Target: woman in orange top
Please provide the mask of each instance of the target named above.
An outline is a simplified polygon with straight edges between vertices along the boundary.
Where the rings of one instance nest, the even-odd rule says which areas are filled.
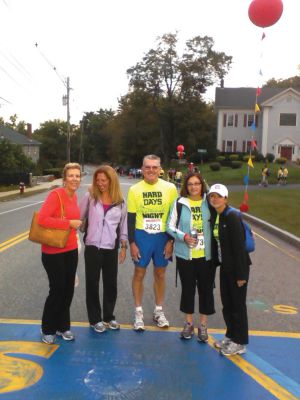
[[[64,248],[58,248],[42,245],[42,262],[48,276],[49,282],[49,293],[45,303],[42,319],[41,338],[44,343],[51,344],[55,342],[56,335],[60,336],[65,340],[74,340],[74,335],[70,330],[70,308],[74,291],[74,285],[78,259],[78,249],[76,231],[81,226],[80,211],[77,202],[77,198],[76,191],[80,185],[81,175],[81,169],[79,164],[75,163],[69,163],[65,165],[63,172],[63,187],[52,191],[46,199],[39,213],[38,223],[44,227],[71,230],[68,240]],[[63,206],[64,217],[62,219],[61,202]]]

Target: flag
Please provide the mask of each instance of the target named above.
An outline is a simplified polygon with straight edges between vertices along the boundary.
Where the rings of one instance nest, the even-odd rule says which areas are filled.
[[[253,121],[250,127],[251,130],[253,131],[257,130],[256,129],[255,121]]]
[[[261,92],[261,88],[259,87],[257,87],[256,94],[256,96],[260,96]]]
[[[244,201],[246,204],[249,198],[248,193],[248,192],[245,192],[244,195]]]
[[[251,157],[249,157],[248,161],[248,165],[252,168],[254,168],[254,165],[253,165]]]
[[[256,142],[253,138],[251,141],[251,148],[254,149],[258,149]]]
[[[260,112],[260,109],[257,103],[255,105],[255,113],[258,112]]]
[[[245,175],[244,178],[244,185],[248,185],[249,180],[249,176],[247,175]]]

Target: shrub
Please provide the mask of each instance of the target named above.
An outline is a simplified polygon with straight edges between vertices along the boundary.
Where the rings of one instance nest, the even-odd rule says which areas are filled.
[[[217,156],[216,159],[217,162],[221,162],[225,160],[225,156]]]
[[[266,156],[267,161],[271,163],[273,162],[275,158],[274,154],[270,153],[267,153]]]
[[[259,162],[260,162],[264,161],[264,157],[262,153],[256,153],[255,156],[255,160]]]
[[[231,161],[235,161],[239,160],[239,155],[237,154],[233,154],[229,155],[229,160]]]
[[[209,166],[212,171],[219,171],[221,168],[221,166],[219,162],[213,162],[215,163],[211,163]]]
[[[62,176],[62,169],[60,168],[50,168],[48,169],[44,169],[43,171],[43,175],[54,175],[56,179],[57,178],[61,178]]]
[[[280,157],[278,158],[274,161],[278,164],[285,164],[287,160],[285,157]]]
[[[233,161],[231,162],[231,166],[233,169],[237,169],[242,167],[242,161]]]
[[[243,161],[248,161],[250,156],[250,155],[247,155],[243,156]],[[251,160],[254,161],[256,158],[256,156],[251,154]]]

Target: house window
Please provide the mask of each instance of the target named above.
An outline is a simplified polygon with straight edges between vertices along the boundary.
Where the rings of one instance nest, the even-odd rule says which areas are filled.
[[[226,150],[224,151],[228,152],[232,152],[233,146],[233,142],[231,141],[226,141]]]
[[[234,123],[234,115],[228,115],[227,124],[228,127],[233,127]]]
[[[280,116],[280,126],[296,126],[296,114],[294,113],[281,113]]]
[[[254,121],[254,114],[248,114],[247,117],[247,126],[250,127],[251,127]]]

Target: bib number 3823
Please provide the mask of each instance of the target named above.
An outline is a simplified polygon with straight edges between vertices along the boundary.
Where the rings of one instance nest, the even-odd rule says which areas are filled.
[[[148,218],[143,220],[143,229],[148,233],[153,234],[157,233],[162,232],[162,220],[160,219]]]

